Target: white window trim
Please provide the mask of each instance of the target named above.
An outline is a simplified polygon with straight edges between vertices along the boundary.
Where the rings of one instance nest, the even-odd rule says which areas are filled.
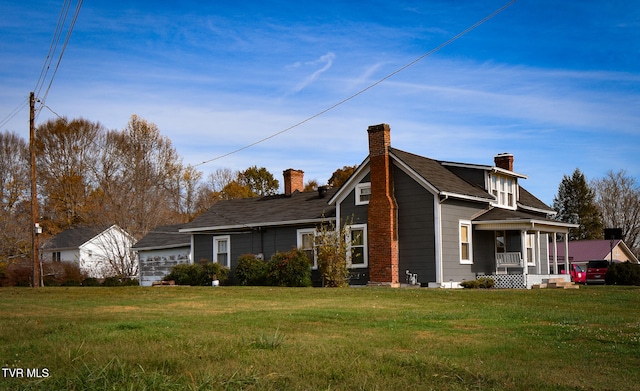
[[[496,197],[496,201],[491,203],[492,206],[515,210],[516,209],[519,196],[518,191],[518,185],[517,178],[509,177],[509,176],[492,173],[489,178],[489,193]],[[509,205],[509,195],[512,194],[512,201]],[[505,189],[502,189],[502,181],[503,179]],[[511,186],[506,185],[511,181]],[[501,201],[502,198],[504,202]]]
[[[347,237],[345,238],[347,243],[347,256],[350,267],[355,269],[368,267],[368,243],[367,224],[354,224],[347,227],[346,232]],[[351,231],[355,229],[363,231],[363,244],[362,246],[364,250],[363,253],[363,263],[356,264],[354,265],[351,261],[352,240],[351,235]]]
[[[355,205],[367,205],[369,204],[369,200],[361,200],[361,191],[362,189],[371,188],[371,183],[369,182],[363,182],[365,183],[360,183],[356,185],[355,190]]]
[[[314,228],[309,228],[305,229],[297,229],[297,248],[302,250],[303,242],[303,234],[314,234],[313,259],[311,259],[312,265],[312,270],[318,270],[317,258],[317,254],[315,244],[315,237],[317,234],[317,230]]]
[[[525,244],[525,252],[527,252],[527,266],[536,266],[536,250],[537,244],[536,237],[535,233],[526,233]],[[531,249],[531,255],[529,258],[529,249]]]
[[[459,220],[459,252],[460,264],[473,264],[473,258],[472,229],[472,225],[471,221],[467,220]],[[462,243],[463,245],[462,236],[462,226],[466,226],[468,229],[468,241],[464,243],[468,243],[468,249],[469,259],[462,259]]]
[[[215,236],[213,242],[213,262],[218,263],[220,263],[220,265],[225,266],[230,268],[231,266],[231,247],[230,238],[229,234],[224,236]],[[217,247],[219,241],[227,241],[227,264],[223,264],[218,261],[218,245]]]

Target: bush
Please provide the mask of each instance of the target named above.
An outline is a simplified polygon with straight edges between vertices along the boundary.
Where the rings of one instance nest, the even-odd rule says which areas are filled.
[[[605,278],[606,284],[629,285],[640,285],[640,265],[628,262],[624,262],[622,263],[615,263],[609,266]]]
[[[252,254],[246,254],[239,257],[237,266],[234,272],[235,277],[239,285],[252,286],[257,286],[266,285],[267,281],[268,266],[266,262],[258,258]]]
[[[278,253],[274,254],[268,263],[267,282],[270,285],[277,286],[300,287],[312,286],[311,275],[311,264],[305,252],[299,249],[294,249],[285,253]]]
[[[95,287],[96,286],[100,286],[100,283],[98,279],[92,277],[88,277],[82,281],[82,286],[86,286],[91,287],[91,286]]]
[[[173,280],[178,285],[203,286],[211,286],[214,274],[220,282],[226,281],[228,275],[229,269],[217,263],[210,262],[206,260],[202,260],[197,264],[180,264],[173,267],[170,274],[164,277],[163,280],[168,281]]]
[[[495,287],[495,281],[488,277],[481,277],[474,280],[470,280],[461,282],[460,284],[463,288],[474,289],[489,289]]]

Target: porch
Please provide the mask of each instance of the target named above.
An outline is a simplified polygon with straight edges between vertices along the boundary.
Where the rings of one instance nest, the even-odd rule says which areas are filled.
[[[539,285],[551,279],[561,279],[568,282],[571,281],[570,276],[565,274],[512,274],[488,274],[478,273],[476,278],[487,277],[493,279],[495,283],[495,288],[508,289],[530,289],[535,285]]]
[[[480,259],[485,259],[484,270],[478,270],[477,277],[491,277],[495,282],[497,288],[530,288],[546,280],[556,278],[570,281],[570,275],[559,274],[559,259],[568,260],[568,234],[573,225],[518,211],[507,211],[494,209],[480,216],[472,221],[474,231],[478,233],[478,238],[484,242],[479,251],[483,254],[478,254]],[[493,236],[493,245],[489,242]],[[549,243],[553,243],[550,252]],[[568,264],[563,267],[568,271]],[[559,255],[559,250],[565,254]]]

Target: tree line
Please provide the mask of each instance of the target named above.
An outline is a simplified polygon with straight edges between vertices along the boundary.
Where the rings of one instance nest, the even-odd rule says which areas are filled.
[[[609,171],[605,177],[588,181],[583,173],[577,167],[571,175],[564,175],[553,202],[553,207],[557,213],[556,218],[561,221],[576,224],[578,228],[570,230],[569,240],[581,240],[604,239],[604,228],[618,228],[622,230],[622,237],[636,257],[640,257],[640,187],[633,177],[629,176],[624,169],[617,172]]]
[[[44,229],[43,238],[50,237],[68,228],[82,225],[97,226],[116,224],[139,239],[156,226],[188,222],[220,200],[277,194],[280,182],[265,168],[253,166],[242,171],[220,168],[206,176],[193,166],[184,164],[169,138],[162,135],[155,124],[133,115],[123,130],[109,130],[99,123],[81,119],[56,118],[39,125],[36,130],[37,177],[40,224]],[[2,132],[0,138],[0,261],[30,258],[31,233],[29,147],[27,142],[13,132]],[[356,167],[346,166],[337,170],[329,180],[330,185],[339,186]],[[305,186],[306,190],[317,189],[318,180],[309,180]]]

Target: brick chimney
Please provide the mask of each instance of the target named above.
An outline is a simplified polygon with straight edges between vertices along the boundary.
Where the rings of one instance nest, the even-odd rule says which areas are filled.
[[[494,157],[495,166],[506,170],[513,171],[514,167],[514,157],[512,154],[508,153],[500,153]]]
[[[389,155],[390,139],[390,128],[388,124],[381,124],[368,127],[371,191],[371,195],[368,207],[368,255],[370,275],[369,285],[389,285],[395,287],[399,286],[398,243],[397,232],[397,205],[393,193],[393,187],[392,168]]]
[[[301,192],[304,190],[304,172],[301,170],[296,170],[291,168],[283,171],[284,179],[284,189],[285,195],[289,196],[290,195],[297,190]]]

